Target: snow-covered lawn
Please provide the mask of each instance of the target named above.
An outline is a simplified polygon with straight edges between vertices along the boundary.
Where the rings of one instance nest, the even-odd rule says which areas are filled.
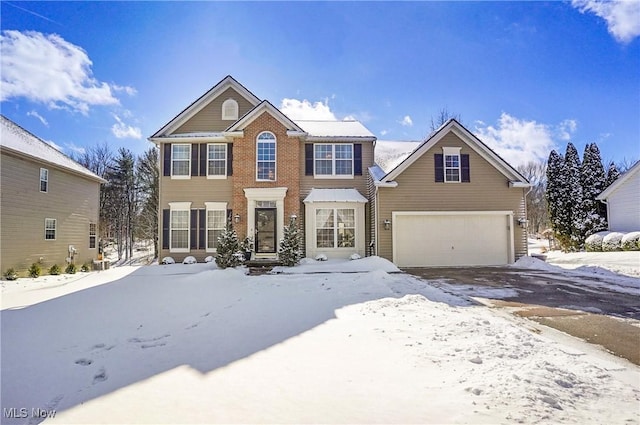
[[[353,261],[308,262],[278,275],[246,276],[243,270],[217,270],[215,264],[121,267],[101,272],[3,282],[1,329],[3,423],[29,423],[29,418],[7,418],[6,409],[56,409],[56,416],[45,423],[562,423],[640,423],[640,368],[577,340],[501,312],[476,305],[463,298],[447,294],[414,277],[396,272],[395,266],[375,256]]]

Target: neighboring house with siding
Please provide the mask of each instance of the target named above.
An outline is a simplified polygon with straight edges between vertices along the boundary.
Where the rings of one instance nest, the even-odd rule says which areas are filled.
[[[40,139],[5,117],[0,115],[0,206],[0,270],[4,273],[9,267],[23,273],[34,263],[40,263],[43,270],[56,263],[64,269],[67,259],[73,257],[75,263],[80,264],[96,259],[99,210],[99,189],[104,180]]]
[[[305,254],[312,257],[321,254],[336,258],[346,258],[355,253],[366,256],[371,239],[371,214],[366,169],[373,165],[375,136],[357,121],[293,121],[267,101],[260,99],[229,75],[148,138],[160,148],[159,229],[161,257],[170,256],[180,262],[187,254],[200,260],[217,252],[217,237],[231,219],[240,238],[249,237],[254,240],[254,258],[276,258],[284,227],[294,216],[303,232]]]
[[[625,232],[640,231],[640,161],[637,161],[629,170],[623,174],[596,198],[605,203],[607,207],[608,228],[612,231]]]
[[[409,267],[430,266],[495,265],[511,263],[527,253],[526,212],[525,198],[531,184],[524,177],[453,118],[443,125],[401,163],[387,173],[376,166],[369,168],[375,219],[373,226],[376,253],[400,266]]]

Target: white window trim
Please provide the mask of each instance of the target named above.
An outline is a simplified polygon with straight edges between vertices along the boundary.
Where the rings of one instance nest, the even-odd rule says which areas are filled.
[[[44,237],[45,241],[55,241],[57,238],[57,219],[49,218],[45,218],[44,223]],[[47,230],[47,221],[49,221],[49,220],[53,221],[53,226],[54,238],[49,240],[46,236]]]
[[[326,206],[324,207],[320,206],[315,208],[314,217],[314,228],[316,232],[314,235],[315,244],[314,245],[315,249],[320,250],[324,249],[341,250],[348,250],[352,251],[356,249],[357,245],[357,225],[356,221],[357,209],[354,207],[332,207]],[[354,226],[351,228],[354,232],[354,247],[341,247],[337,246],[338,242],[338,232],[339,228],[338,223],[338,210],[352,210],[354,214]],[[317,247],[317,229],[333,229],[333,247]],[[329,228],[319,228],[317,225],[317,210],[333,210],[333,226]]]
[[[443,147],[443,177],[445,183],[460,183],[462,176],[462,170],[461,157],[460,153],[461,149],[460,147]],[[446,156],[458,156],[458,167],[446,167]],[[452,169],[450,170],[457,169],[458,171],[458,180],[447,180],[447,169]]]
[[[314,202],[312,203],[305,203],[305,243],[307,256],[313,258],[319,254],[324,254],[331,258],[346,258],[353,253],[357,253],[363,257],[366,256],[366,251],[365,240],[366,236],[365,225],[365,203],[357,202]],[[317,243],[315,215],[316,209],[355,209],[355,246],[350,248],[343,247],[335,248],[317,248]]]
[[[39,183],[39,189],[41,193],[48,193],[48,188],[49,178],[48,180],[49,174],[49,170],[46,168],[40,168]],[[42,188],[42,183],[43,181],[46,182],[46,190],[43,191]],[[42,179],[42,172],[45,171],[46,173],[46,178],[44,179]]]
[[[191,144],[185,143],[179,144],[171,144],[171,179],[191,179],[191,151],[192,147]],[[189,156],[187,160],[188,166],[188,171],[187,175],[173,175],[174,165],[174,161],[173,154],[175,146],[189,146]],[[178,161],[184,161],[183,159]]]
[[[211,211],[218,211],[223,210],[226,217],[227,206],[227,202],[205,202],[205,215],[206,213],[205,220],[205,251],[208,253],[217,253],[217,247],[209,248],[209,241],[208,212]]]
[[[207,164],[206,163],[207,170],[207,179],[226,179],[228,171],[227,167],[228,161],[228,143],[211,143],[207,145],[207,160],[206,158]],[[224,175],[209,175],[209,146],[218,146],[222,145],[225,146],[224,147],[225,152],[224,159]]]
[[[168,204],[170,208],[169,229],[169,253],[189,253],[191,244],[190,238],[191,234],[190,223],[190,218],[191,202],[173,202]],[[174,211],[188,211],[188,217],[187,238],[187,248],[173,248],[172,245],[172,215]]]
[[[237,120],[238,118],[239,112],[239,108],[238,104],[235,100],[230,98],[230,99],[225,100],[222,105],[222,110],[221,119],[224,120]],[[227,108],[225,107],[229,104],[234,104],[235,108],[234,109],[234,114],[227,114]]]
[[[256,152],[255,165],[256,169],[255,176],[257,182],[273,182],[277,181],[277,137],[273,132],[269,131],[261,131],[256,138]],[[275,144],[274,153],[274,179],[258,179],[258,162],[260,162],[258,159],[258,144],[261,143],[267,143],[267,142]],[[274,140],[259,140],[260,135],[265,134],[263,133],[268,133],[274,136]],[[267,162],[266,160],[261,162]]]
[[[349,144],[343,143],[339,144],[325,143],[315,143],[313,146],[313,162],[314,178],[321,179],[354,179],[354,168],[355,164],[354,155],[354,144]],[[317,174],[316,171],[317,170],[316,163],[316,146],[320,146],[320,145],[332,147],[332,174]],[[336,162],[338,159],[336,158],[335,147],[339,145],[343,146],[347,145],[351,146],[351,164],[352,162],[351,170],[351,174],[336,174]],[[319,159],[317,160],[327,160],[325,159]],[[338,160],[344,160],[343,158]]]

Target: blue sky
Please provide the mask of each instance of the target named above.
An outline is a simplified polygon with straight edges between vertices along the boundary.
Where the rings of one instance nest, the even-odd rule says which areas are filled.
[[[124,146],[139,154],[151,145],[146,139],[225,76],[230,74],[260,98],[269,100],[294,119],[355,118],[363,122],[380,140],[421,140],[429,133],[431,121],[443,108],[461,116],[463,124],[514,165],[530,160],[545,160],[552,148],[563,150],[570,139],[582,153],[585,143],[597,142],[605,161],[628,161],[640,159],[640,1],[604,3],[593,0],[567,2],[68,2],[1,1],[2,114],[69,154],[106,141],[114,150]]]

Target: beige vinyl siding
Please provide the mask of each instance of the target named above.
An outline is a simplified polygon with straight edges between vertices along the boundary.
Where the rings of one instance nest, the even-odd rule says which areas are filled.
[[[32,263],[37,262],[42,258],[41,267],[44,273],[51,265],[56,263],[64,269],[68,255],[68,246],[73,245],[76,249],[75,264],[79,265],[97,258],[97,248],[89,249],[89,222],[98,224],[99,208],[99,183],[55,167],[49,164],[37,162],[12,154],[2,153],[0,161],[0,178],[2,182],[0,193],[1,216],[0,231],[1,248],[0,253],[0,268],[2,272],[11,267],[24,273]],[[56,219],[56,240],[44,240],[44,226],[45,218]],[[49,172],[48,193],[40,192],[40,168],[47,168]]]
[[[486,160],[453,134],[449,133],[437,144],[408,167],[396,180],[398,184],[397,188],[378,187],[378,215],[377,219],[378,237],[378,255],[392,260],[392,231],[384,229],[383,220],[392,218],[392,211],[514,211],[514,239],[516,259],[526,251],[526,236],[523,238],[523,230],[516,224],[522,210],[525,188],[510,188],[508,179]],[[461,147],[461,154],[469,154],[471,183],[435,183],[434,154],[442,153],[442,147]]]
[[[254,106],[232,88],[228,88],[196,114],[172,133],[176,134],[198,132],[220,132],[224,130],[234,123],[234,120],[222,120],[222,105],[224,101],[231,98],[235,100],[238,104],[238,118],[241,117],[254,107]]]

